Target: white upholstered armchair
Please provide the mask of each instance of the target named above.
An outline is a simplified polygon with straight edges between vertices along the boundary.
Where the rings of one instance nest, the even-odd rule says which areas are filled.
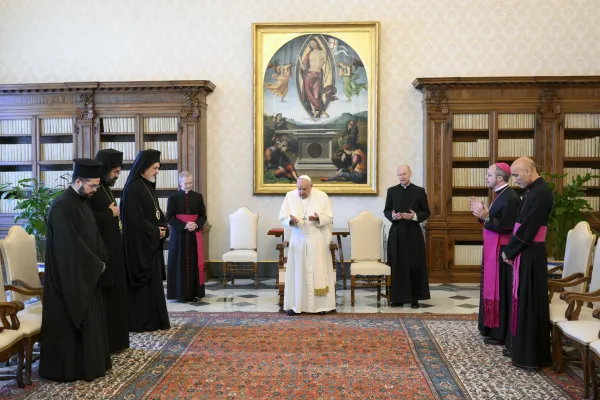
[[[368,211],[363,211],[354,218],[349,221],[349,225],[351,244],[351,264],[350,268],[351,280],[351,306],[354,306],[355,300],[355,287],[377,287],[377,300],[380,301],[381,295],[381,284],[385,281],[386,289],[386,294],[388,305],[390,300],[391,272],[391,268],[387,265],[381,262],[382,258],[382,235],[383,221]]]
[[[231,272],[232,276],[231,280],[233,285],[235,272],[253,272],[255,289],[258,287],[258,263],[257,246],[258,224],[258,215],[254,213],[246,207],[242,207],[232,214],[229,215],[230,227],[230,251],[224,254],[222,258],[223,262],[223,279],[224,287],[226,287],[228,278],[228,273]]]

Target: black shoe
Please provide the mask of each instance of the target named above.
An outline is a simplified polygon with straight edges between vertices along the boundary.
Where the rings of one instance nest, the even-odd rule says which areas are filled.
[[[289,309],[291,310],[286,311],[286,313],[288,316],[292,316],[297,315],[300,313],[296,313],[293,309]]]
[[[503,345],[506,343],[502,340],[496,339],[495,338],[485,337],[483,340],[484,343],[488,345]]]
[[[413,301],[411,304],[411,308],[413,309],[417,309],[420,308],[420,305],[418,301]]]
[[[510,353],[505,347],[502,351],[502,355],[506,357],[511,357]]]
[[[398,303],[390,302],[390,307],[403,307],[403,303]]]

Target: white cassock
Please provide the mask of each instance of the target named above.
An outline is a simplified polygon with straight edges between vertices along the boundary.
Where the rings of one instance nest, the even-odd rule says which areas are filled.
[[[308,199],[302,199],[296,189],[287,193],[278,217],[285,227],[290,227],[290,216],[294,216],[299,219],[298,226],[293,225],[289,244],[284,297],[284,310],[292,310],[297,313],[305,312],[312,313],[335,310],[335,274],[329,249],[332,233],[333,214],[331,202],[327,194],[317,189],[313,188]],[[317,213],[319,221],[309,221],[308,217]]]

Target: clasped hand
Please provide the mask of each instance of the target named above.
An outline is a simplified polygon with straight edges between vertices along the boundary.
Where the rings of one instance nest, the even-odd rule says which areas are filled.
[[[159,227],[160,231],[160,238],[163,239],[166,235],[167,229],[168,228],[160,226],[162,227]]]
[[[501,255],[504,262],[512,266],[514,266],[513,261],[508,259],[507,258],[504,252],[503,251]]]
[[[197,225],[195,222],[191,221],[186,223],[185,228],[187,230],[190,232],[192,232],[196,230],[198,226]]]
[[[392,219],[395,220],[402,220],[400,219],[408,220],[412,220],[415,216],[416,215],[414,211],[410,209],[410,213],[398,213],[393,210],[392,213]]]
[[[475,199],[475,197],[471,197],[469,200],[469,206],[474,216],[476,216],[481,219],[485,220],[489,215],[489,210],[487,206],[480,200]]]
[[[290,225],[298,225],[299,221],[299,219],[295,216],[292,215],[288,218],[290,218]],[[319,217],[317,213],[315,211],[314,215],[309,216],[308,219],[310,221],[319,221]]]

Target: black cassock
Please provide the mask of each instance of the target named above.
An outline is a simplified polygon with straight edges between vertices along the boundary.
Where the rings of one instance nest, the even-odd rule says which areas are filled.
[[[413,301],[430,299],[424,238],[420,223],[428,219],[430,215],[425,189],[410,183],[406,188],[400,185],[389,188],[387,194],[384,215],[392,222],[387,243],[387,263],[391,266],[392,274],[391,303],[409,303]],[[415,212],[418,221],[398,220],[392,220],[392,211],[410,213],[410,209]]]
[[[105,271],[101,277],[100,282],[106,314],[106,318],[111,352],[116,352],[129,347],[129,329],[127,305],[127,286],[125,260],[121,232],[119,226],[119,217],[113,217],[113,212],[107,207],[115,202],[111,189],[105,182],[101,182],[101,186],[90,199],[89,203],[94,213],[96,223],[108,252],[108,260]]]
[[[552,210],[554,198],[553,193],[541,176],[530,184],[524,194],[518,218],[516,222],[521,224],[504,250],[506,256],[510,261],[520,254],[517,324],[516,336],[512,336],[509,331],[510,343],[507,343],[513,362],[520,366],[536,368],[543,364],[551,363],[550,349],[547,256],[545,242],[534,242],[533,240],[541,227],[547,226]]]
[[[101,291],[99,284],[104,263],[108,260],[107,253],[94,219],[93,213],[88,204],[73,188],[69,188],[55,199],[49,211],[47,233],[45,268],[43,318],[41,337],[41,355],[39,373],[41,377],[58,381],[91,380],[105,375],[107,370],[111,368],[111,360]]]
[[[120,203],[123,228],[123,235],[128,281],[129,326],[130,331],[137,332],[151,331],[170,328],[163,283],[163,276],[165,272],[163,245],[166,238],[161,239],[159,227],[167,227],[165,216],[159,206],[155,191],[155,185],[139,175],[126,187],[127,195]],[[131,170],[130,176],[135,172]],[[159,214],[157,219],[157,208]]]
[[[168,198],[166,218],[170,228],[170,236],[167,281],[167,298],[183,301],[191,301],[197,298],[203,298],[205,294],[204,282],[200,283],[201,278],[199,274],[196,233],[185,229],[186,223],[177,218],[177,214],[198,215],[194,222],[198,225],[197,231],[202,229],[206,221],[206,211],[202,194],[192,191],[186,194],[182,189]]]
[[[483,326],[483,292],[484,270],[482,264],[480,300],[478,327],[482,335],[504,341],[508,332],[510,317],[510,310],[512,294],[512,266],[503,262],[501,255],[507,246],[500,246],[499,265],[499,296],[500,326],[497,328],[491,328]],[[517,218],[521,201],[515,190],[509,186],[496,191],[497,196],[494,200],[489,209],[489,221],[485,222],[484,227],[486,229],[501,234],[512,234],[513,229]]]

